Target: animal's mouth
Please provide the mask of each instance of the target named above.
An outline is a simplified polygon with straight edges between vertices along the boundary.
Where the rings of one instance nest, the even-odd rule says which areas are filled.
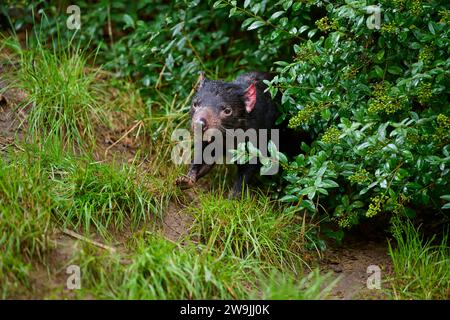
[[[221,136],[223,137],[226,133],[226,128],[216,127],[208,127],[205,129],[203,125],[199,124],[194,124],[192,127],[193,132],[195,137],[201,137],[202,141],[203,141],[209,144],[213,142],[214,141],[216,137]]]
[[[206,130],[203,135],[203,141],[205,141],[209,144],[213,142],[215,139],[216,132],[220,132],[221,133],[218,129],[214,129],[210,130]]]

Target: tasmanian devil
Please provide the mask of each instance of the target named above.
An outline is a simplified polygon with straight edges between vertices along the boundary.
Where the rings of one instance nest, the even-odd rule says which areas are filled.
[[[270,80],[271,76],[267,73],[259,72],[250,72],[241,75],[232,82],[226,82],[218,80],[208,80],[201,74],[190,111],[192,131],[197,126],[201,126],[201,130],[215,129],[220,131],[224,136],[229,129],[240,130],[255,129],[257,133],[259,129],[274,129],[277,115],[277,108],[269,93],[265,92],[266,86],[262,80]],[[196,181],[210,171],[214,164],[191,162],[187,175],[177,179],[176,183],[183,188],[192,187]],[[236,197],[240,195],[244,185],[248,183],[253,174],[258,170],[259,164],[246,164],[237,164],[237,175],[232,190],[232,196]],[[203,148],[207,146],[210,141],[202,141]]]

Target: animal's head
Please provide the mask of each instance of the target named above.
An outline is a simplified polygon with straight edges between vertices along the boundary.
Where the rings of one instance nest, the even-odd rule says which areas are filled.
[[[245,128],[248,116],[253,110],[255,106],[257,93],[254,82],[244,88],[244,85],[235,83],[228,83],[221,81],[208,80],[201,74],[199,80],[196,93],[192,101],[191,111],[192,127],[197,126],[202,126],[203,131],[210,129],[217,129],[223,132],[227,129]]]

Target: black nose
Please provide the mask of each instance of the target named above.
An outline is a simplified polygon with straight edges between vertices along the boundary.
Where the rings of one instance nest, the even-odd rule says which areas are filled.
[[[200,126],[202,127],[202,131],[206,131],[207,127],[206,120],[207,119],[201,118],[197,120],[196,120],[195,124],[196,126]]]

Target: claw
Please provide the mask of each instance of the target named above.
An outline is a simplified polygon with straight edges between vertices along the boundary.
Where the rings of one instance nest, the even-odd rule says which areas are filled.
[[[195,181],[191,178],[186,176],[182,176],[182,177],[177,178],[175,182],[177,186],[178,186],[182,189],[186,189],[191,188],[194,186]]]

